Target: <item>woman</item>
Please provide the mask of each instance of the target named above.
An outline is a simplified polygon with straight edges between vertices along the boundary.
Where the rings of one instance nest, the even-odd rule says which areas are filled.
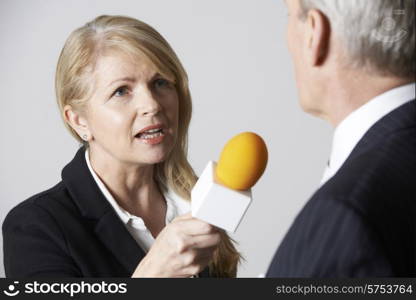
[[[74,137],[83,144],[73,159],[62,171],[62,181],[52,188],[34,196],[15,207],[8,215],[3,225],[5,270],[8,277],[44,276],[83,277],[187,277],[198,276],[235,277],[240,256],[226,233],[190,216],[190,192],[196,180],[194,173],[186,158],[188,128],[191,116],[191,102],[186,73],[174,52],[162,36],[151,27],[135,19],[118,16],[101,16],[71,33],[59,57],[56,75],[56,90],[58,105],[66,126]]]

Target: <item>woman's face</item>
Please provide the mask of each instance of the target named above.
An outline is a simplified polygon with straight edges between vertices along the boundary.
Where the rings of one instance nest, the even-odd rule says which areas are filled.
[[[99,57],[93,74],[94,80],[94,91],[86,112],[86,119],[91,136],[90,145],[91,150],[101,156],[109,156],[123,163],[142,165],[154,164],[163,161],[172,149],[176,139],[178,126],[178,96],[174,83],[162,77],[152,66],[142,59],[134,59],[124,54],[117,52],[112,52]]]

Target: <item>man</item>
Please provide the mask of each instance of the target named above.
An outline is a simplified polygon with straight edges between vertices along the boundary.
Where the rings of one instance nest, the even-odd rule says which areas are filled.
[[[336,128],[330,159],[319,189],[311,198],[295,220],[276,253],[267,273],[268,277],[416,277],[416,112],[415,89],[416,60],[415,55],[415,0],[396,1],[386,0],[286,0],[289,12],[288,37],[288,47],[293,58],[301,106],[307,112],[328,121]]]

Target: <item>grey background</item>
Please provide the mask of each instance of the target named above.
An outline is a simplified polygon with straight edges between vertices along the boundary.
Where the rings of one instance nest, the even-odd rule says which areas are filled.
[[[143,20],[157,29],[172,45],[188,72],[194,104],[194,112],[190,130],[190,161],[199,175],[209,159],[218,159],[222,147],[229,138],[242,131],[254,131],[264,137],[269,149],[269,164],[263,177],[253,189],[254,201],[234,236],[245,259],[239,269],[238,277],[255,277],[265,272],[274,252],[296,215],[317,187],[329,153],[332,130],[329,125],[302,112],[298,104],[294,76],[285,38],[287,14],[282,0],[216,0],[204,1],[182,0],[81,1],[31,0],[0,0],[0,83],[1,99],[0,122],[1,143],[0,152],[0,223],[11,208],[28,197],[52,186],[60,180],[61,168],[71,160],[78,146],[74,139],[67,133],[60,118],[54,96],[54,71],[59,53],[70,32],[100,14],[124,14]],[[0,256],[3,261],[2,242],[0,238]],[[0,264],[0,276],[4,276],[3,264]]]

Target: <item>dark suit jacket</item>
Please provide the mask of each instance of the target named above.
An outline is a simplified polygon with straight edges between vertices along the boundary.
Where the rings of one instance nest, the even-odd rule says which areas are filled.
[[[10,211],[3,224],[4,264],[7,277],[30,277],[34,276],[47,277],[130,277],[145,254],[127,230],[96,184],[89,170],[85,158],[85,148],[80,148],[75,157],[62,171],[62,181],[52,188],[34,196],[21,203]],[[204,277],[209,275],[208,268],[199,275]]]
[[[371,128],[359,142],[339,171],[312,196],[295,220],[276,253],[267,273],[267,277],[416,277],[416,100],[403,105],[384,117]]]

